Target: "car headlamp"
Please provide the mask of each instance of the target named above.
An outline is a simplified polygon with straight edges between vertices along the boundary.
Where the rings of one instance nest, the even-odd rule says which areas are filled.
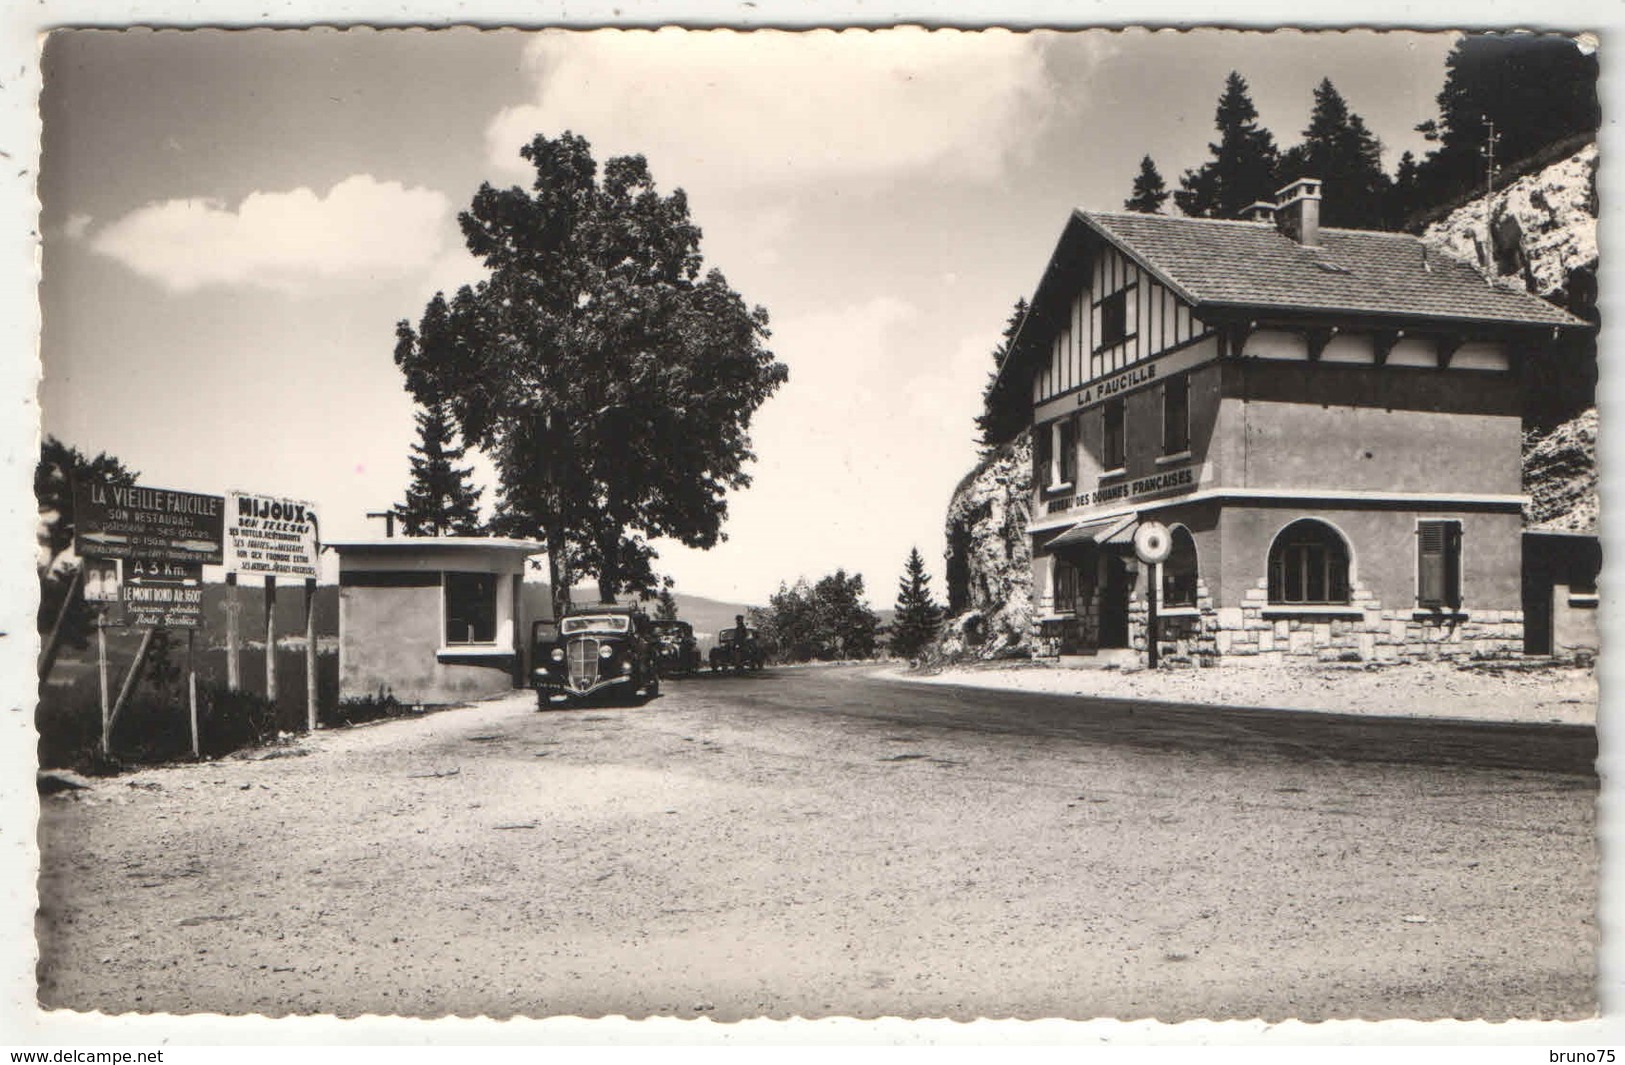
[[[607,644],[602,644],[599,649],[599,657],[602,659],[607,659],[611,658],[614,652],[612,647]]]
[[[552,661],[561,662],[565,659],[565,653],[563,649],[556,647],[552,649],[550,657]]]

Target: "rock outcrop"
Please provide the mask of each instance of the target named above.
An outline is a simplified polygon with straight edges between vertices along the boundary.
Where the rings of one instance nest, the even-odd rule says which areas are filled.
[[[1477,263],[1501,284],[1520,286],[1589,320],[1596,321],[1597,222],[1597,147],[1592,143],[1568,158],[1518,180],[1491,196],[1471,202],[1425,230],[1422,239],[1446,252]],[[1571,338],[1545,353],[1542,365],[1526,368],[1526,425],[1535,427],[1525,437],[1523,484],[1530,501],[1525,510],[1526,524],[1575,532],[1596,532],[1599,507],[1596,476],[1595,339],[1585,336]]]
[[[1524,463],[1524,488],[1530,499],[1525,508],[1525,520],[1527,525],[1569,532],[1597,533],[1599,506],[1596,464],[1597,412],[1594,408],[1526,444]]]
[[[1568,158],[1518,180],[1492,195],[1467,204],[1422,232],[1422,240],[1454,256],[1479,265],[1503,283],[1514,284],[1586,317],[1595,299],[1595,273],[1598,260],[1597,233],[1597,147],[1592,143]]]
[[[1030,546],[1027,530],[1030,517],[1032,452],[1029,433],[1024,432],[1010,442],[1000,446],[959,483],[950,500],[947,517],[949,614],[935,650],[938,656],[950,658],[991,658],[1029,654],[1033,643],[1033,612],[1030,591]]]

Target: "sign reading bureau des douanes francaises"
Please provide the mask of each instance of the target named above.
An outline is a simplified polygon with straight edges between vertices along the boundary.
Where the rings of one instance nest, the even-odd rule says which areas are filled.
[[[222,562],[223,497],[132,485],[91,484],[78,486],[75,491],[75,550],[81,557],[217,565]]]
[[[240,574],[258,574],[276,577],[318,578],[318,523],[315,508],[311,503],[277,497],[234,492],[228,496],[226,529],[228,570]]]
[[[1198,482],[1198,468],[1189,465],[1131,481],[1124,481],[1048,502],[1045,507],[1046,514],[1062,513],[1074,510],[1116,504],[1129,504],[1156,497],[1186,492],[1194,489]]]

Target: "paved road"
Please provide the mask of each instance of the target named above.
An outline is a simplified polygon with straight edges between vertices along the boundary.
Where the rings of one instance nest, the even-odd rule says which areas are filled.
[[[1327,714],[1139,702],[1124,700],[1088,700],[1023,692],[993,693],[979,688],[912,685],[892,680],[882,699],[853,689],[853,683],[885,683],[890,670],[787,670],[767,674],[718,678],[712,682],[733,685],[730,695],[749,698],[758,711],[772,708],[790,712],[817,707],[819,712],[884,726],[896,724],[987,734],[1045,735],[1084,744],[1283,761],[1385,762],[1424,766],[1524,769],[1595,777],[1597,742],[1594,727],[1504,724]]]
[[[1596,873],[1591,730],[1450,725],[1114,703],[900,684],[866,669],[781,669],[754,676],[678,679],[647,707],[537,712],[526,697],[315,737],[300,756],[153,769],[73,797],[42,800],[41,1000],[50,1007],[111,1010],[530,1015],[1093,1017],[1582,1017],[1595,1012]]]

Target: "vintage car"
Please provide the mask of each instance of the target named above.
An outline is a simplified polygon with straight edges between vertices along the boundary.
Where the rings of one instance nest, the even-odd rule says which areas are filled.
[[[616,697],[630,702],[640,691],[647,699],[658,695],[659,681],[649,617],[635,607],[603,605],[576,608],[557,621],[538,621],[533,624],[531,685],[537,692],[539,709],[554,704],[584,701],[594,697]]]
[[[702,661],[691,623],[674,619],[669,620],[655,619],[650,622],[652,632],[656,642],[657,668],[659,676],[664,677],[695,672],[700,668]]]
[[[743,625],[719,631],[717,645],[711,648],[709,655],[710,668],[714,671],[731,670],[738,672],[763,669],[765,658],[755,631]]]

